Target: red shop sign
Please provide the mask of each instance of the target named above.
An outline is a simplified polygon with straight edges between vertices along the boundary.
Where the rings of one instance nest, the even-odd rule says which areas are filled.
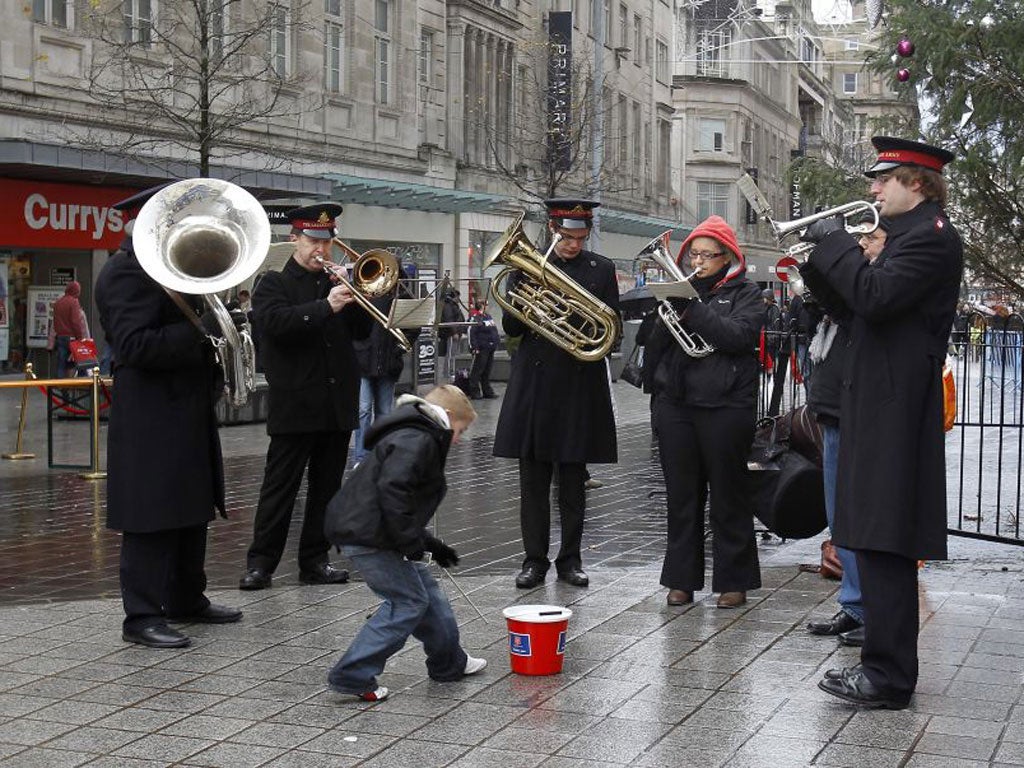
[[[0,246],[9,247],[68,249],[116,249],[123,238],[124,219],[122,212],[112,209],[113,204],[139,191],[131,188],[89,186],[6,179],[0,179],[0,193],[6,203],[0,207]]]

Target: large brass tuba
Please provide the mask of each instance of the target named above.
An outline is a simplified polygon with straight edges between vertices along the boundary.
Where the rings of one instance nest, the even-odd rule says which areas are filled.
[[[684,352],[693,358],[703,358],[714,352],[715,348],[695,332],[687,330],[683,325],[678,313],[668,300],[662,300],[658,308],[659,317]],[[675,282],[689,282],[693,275],[686,276],[676,263],[669,251],[668,244],[672,230],[667,230],[650,241],[638,254],[638,258],[649,257]]]
[[[229,182],[207,177],[176,182],[162,189],[146,202],[135,221],[132,236],[135,253],[142,268],[184,308],[188,308],[176,293],[199,295],[216,318],[223,337],[210,337],[224,372],[225,392],[236,407],[244,405],[255,386],[255,364],[252,338],[247,328],[237,328],[218,294],[243,282],[258,270],[267,254],[271,237],[269,220],[261,204],[246,190]],[[198,324],[198,319],[189,311],[190,319]]]
[[[621,322],[617,312],[559,270],[546,265],[554,246],[553,242],[547,253],[541,254],[525,234],[521,225],[525,214],[520,214],[491,249],[485,261],[485,269],[496,263],[505,266],[492,280],[491,291],[495,300],[503,309],[519,319],[536,332],[580,361],[588,362],[602,359],[611,351],[621,332]],[[509,277],[518,270],[523,277],[509,286]]]

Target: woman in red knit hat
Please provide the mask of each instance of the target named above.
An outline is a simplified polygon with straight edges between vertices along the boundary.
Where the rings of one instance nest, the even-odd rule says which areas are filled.
[[[745,604],[747,591],[761,587],[753,519],[753,499],[748,485],[746,463],[754,432],[758,371],[756,348],[764,311],[759,287],[745,276],[746,264],[733,230],[721,217],[711,216],[696,227],[683,243],[677,261],[686,273],[695,272],[690,280],[700,299],[673,300],[683,328],[702,337],[715,350],[705,357],[693,357],[684,351],[659,320],[646,349],[647,363],[654,366],[652,424],[658,439],[662,466],[667,488],[668,538],[660,584],[668,588],[668,605],[692,603],[694,593],[704,588],[704,508],[710,491],[710,523],[712,534],[712,591],[719,593],[717,606],[730,609]]]

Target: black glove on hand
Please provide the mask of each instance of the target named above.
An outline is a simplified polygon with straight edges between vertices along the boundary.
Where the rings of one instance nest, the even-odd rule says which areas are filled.
[[[212,310],[207,310],[200,316],[200,324],[204,332],[209,336],[217,338],[222,338],[223,334],[215,314]]]
[[[421,549],[405,554],[406,559],[410,561],[421,561],[424,556],[424,550]]]
[[[459,558],[455,549],[447,545],[442,541],[433,537],[428,537],[425,546],[426,550],[432,553],[434,561],[443,568],[449,568],[459,564]]]
[[[829,234],[845,227],[845,221],[841,214],[827,218],[818,220],[813,223],[801,234],[799,239],[804,242],[819,243]]]
[[[231,310],[230,313],[231,320],[236,328],[242,328],[248,323],[248,319],[245,313],[240,310]]]

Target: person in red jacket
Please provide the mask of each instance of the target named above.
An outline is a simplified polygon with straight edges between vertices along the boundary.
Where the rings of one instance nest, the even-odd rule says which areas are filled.
[[[55,337],[55,350],[57,358],[57,378],[65,378],[68,372],[69,352],[69,345],[72,340],[85,338],[88,334],[85,321],[85,316],[79,301],[81,290],[80,282],[72,281],[65,287],[65,295],[53,303],[53,325]]]

